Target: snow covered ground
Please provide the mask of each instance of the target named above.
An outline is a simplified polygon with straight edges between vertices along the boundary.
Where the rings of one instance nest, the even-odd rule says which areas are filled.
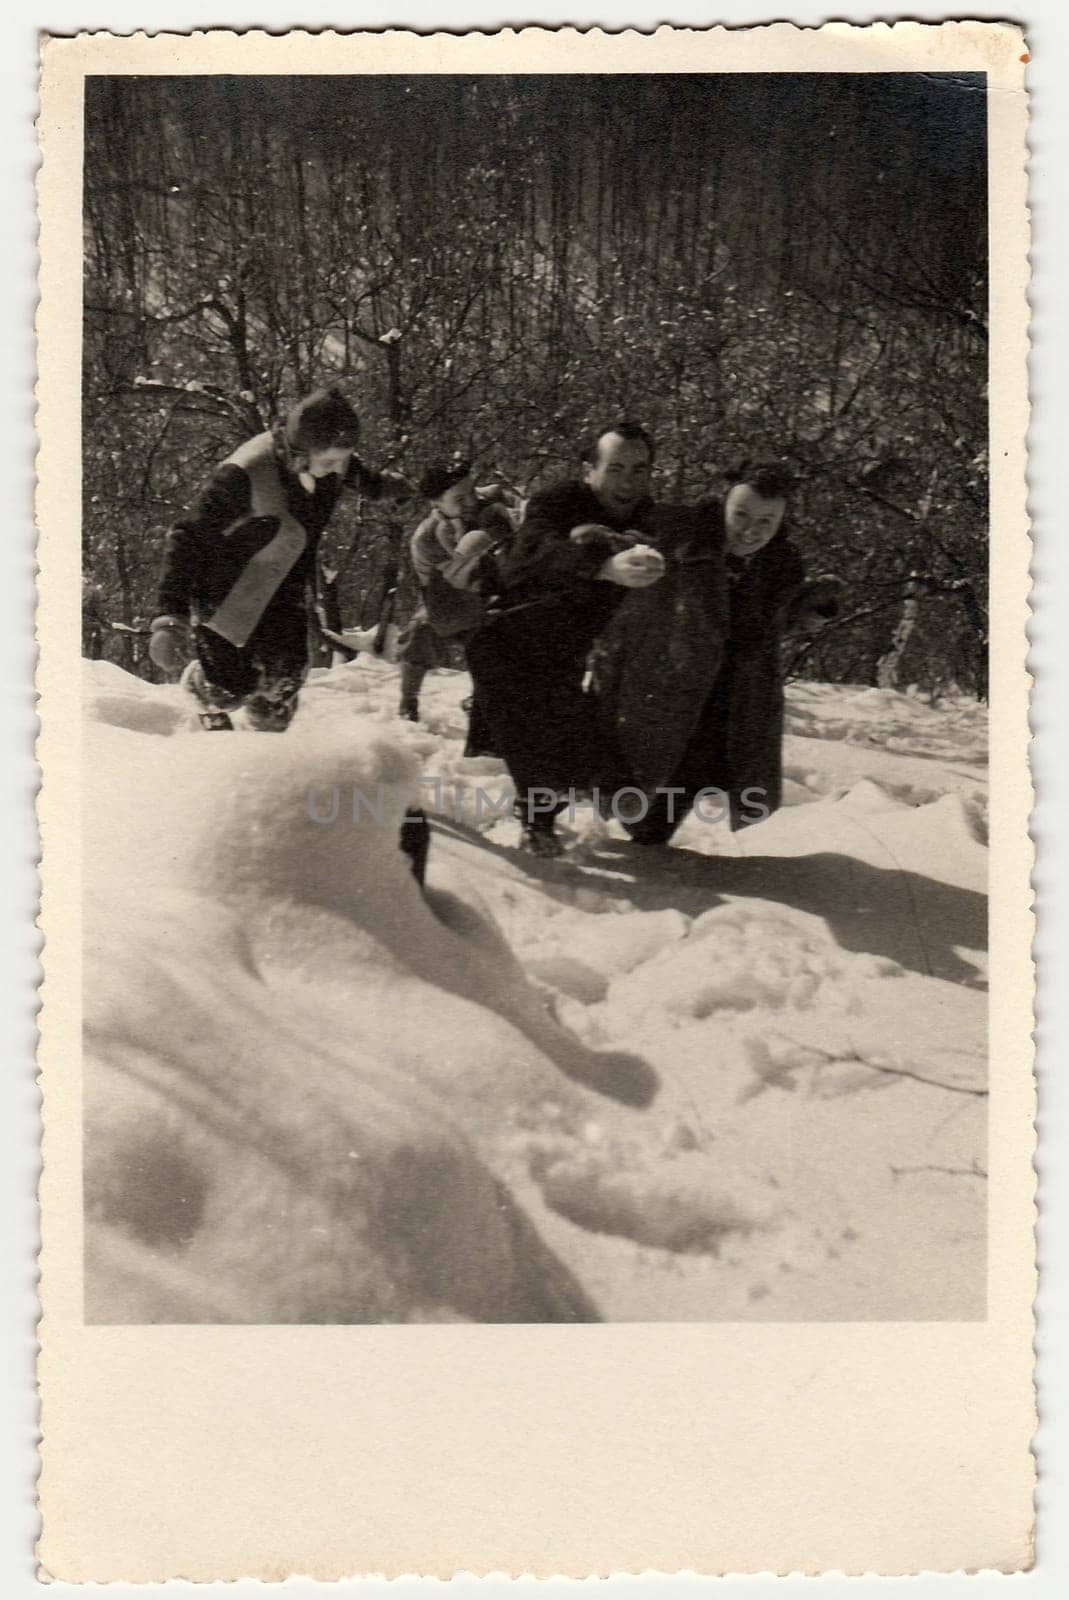
[[[791,686],[785,809],[742,835],[691,817],[669,851],[638,851],[587,813],[576,813],[563,861],[538,861],[516,852],[516,823],[493,810],[507,790],[499,762],[463,759],[465,675],[441,671],[426,681],[421,726],[396,720],[397,668],[366,658],[314,676],[285,737],[200,735],[178,688],[149,686],[104,663],[86,664],[86,1092],[87,1316],[98,1321],[647,1320],[973,1319],[985,1315],[986,1149],[986,712],[969,700],[935,705],[890,691],[804,683]],[[405,792],[438,810],[424,897],[397,849],[392,807]]]

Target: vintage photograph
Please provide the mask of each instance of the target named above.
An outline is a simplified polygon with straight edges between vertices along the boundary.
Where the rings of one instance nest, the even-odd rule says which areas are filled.
[[[40,99],[37,470],[41,908],[40,1572],[63,1582],[332,1581],[361,1576],[1019,1572],[1033,1559],[1035,1215],[1029,714],[1027,40],[1012,24],[865,25],[307,32],[88,33],[44,42]]]
[[[84,94],[82,424],[84,753],[84,1316],[89,1323],[968,1321],[986,1317],[988,494],[987,94],[983,73],[783,72],[568,75],[89,75]]]

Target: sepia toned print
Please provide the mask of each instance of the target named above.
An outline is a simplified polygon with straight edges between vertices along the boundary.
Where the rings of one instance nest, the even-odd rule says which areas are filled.
[[[460,1530],[454,1554],[413,1541],[400,1506],[393,1543],[290,1540],[279,1572],[242,1544],[160,1558],[70,1508],[72,1456],[45,1452],[57,1577],[132,1578],[477,1570],[754,1569],[1019,1565],[1028,1527],[1029,1152],[1006,1118],[1029,1107],[1027,857],[1010,839],[1027,800],[1023,660],[1023,126],[992,101],[992,74],[1020,89],[1014,30],[969,25],[736,35],[569,36],[453,40],[432,66],[420,39],[247,39],[53,41],[46,51],[43,147],[41,494],[46,1147],[45,1376],[121,1357],[138,1392],[156,1369],[140,1339],[226,1361],[223,1331],[280,1353],[284,1409],[359,1342],[361,1370],[413,1374],[402,1324],[444,1341],[522,1338],[523,1392],[538,1394],[570,1341],[619,1323],[634,1373],[661,1359],[739,1373],[706,1414],[739,1404],[763,1366],[743,1336],[784,1341],[783,1366],[839,1339],[842,1361],[910,1373],[910,1405],[936,1384],[917,1442],[997,1362],[1015,1386],[1012,1431],[992,1405],[972,1425],[999,1454],[1006,1533],[974,1524],[967,1505],[921,1528],[915,1511],[870,1544],[849,1518],[803,1549],[791,1534],[673,1549],[659,1520],[643,1557],[626,1535],[550,1552],[489,1524]],[[77,287],[61,241],[81,260],[78,338],[53,331]],[[337,1414],[385,1426],[381,1383]],[[912,1324],[913,1357],[870,1342]],[[968,1342],[949,1382],[939,1331]],[[877,1438],[897,1376],[863,1416]],[[883,1468],[870,1452],[856,1468],[874,1493]],[[292,1367],[298,1325],[320,1354]],[[309,1525],[336,1530],[328,1494]]]
[[[987,323],[986,101],[983,74],[648,75],[644,77],[92,77],[85,101],[84,485],[90,714],[101,800],[87,981],[87,1314],[92,1321],[293,1321],[980,1317],[985,1313],[986,1097]],[[421,893],[371,795],[401,779],[425,790],[431,848]],[[485,545],[453,626],[449,559],[472,532]],[[201,731],[284,731],[287,744],[191,739]]]

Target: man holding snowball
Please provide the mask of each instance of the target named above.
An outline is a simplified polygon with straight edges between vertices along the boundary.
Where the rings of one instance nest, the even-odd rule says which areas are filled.
[[[561,853],[554,820],[573,792],[599,787],[611,793],[619,780],[617,755],[583,687],[590,649],[626,591],[655,585],[666,570],[663,557],[645,541],[654,504],[649,493],[655,445],[647,430],[623,420],[597,432],[582,451],[580,476],[533,495],[514,543],[502,561],[497,605],[467,648],[480,724],[489,730],[495,751],[504,758],[516,790],[516,811],[523,829],[523,847],[541,856]]]

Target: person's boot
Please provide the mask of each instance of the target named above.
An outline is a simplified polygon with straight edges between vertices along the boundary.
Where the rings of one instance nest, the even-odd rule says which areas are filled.
[[[684,810],[670,820],[666,806],[657,801],[647,807],[644,814],[629,819],[625,816],[621,818],[632,845],[650,849],[667,848],[686,814]]]
[[[564,847],[555,830],[555,815],[544,811],[529,813],[528,806],[522,798],[516,798],[513,807],[514,814],[521,825],[520,850],[545,858],[559,857],[563,852]]]
[[[404,720],[419,722],[419,714],[418,701],[411,697],[403,697],[399,709],[399,716]]]
[[[256,732],[282,733],[287,730],[297,711],[297,695],[295,691],[278,694],[258,694],[248,697],[244,706],[248,726]]]
[[[197,714],[200,725],[206,731],[233,731],[233,723],[228,713],[214,704],[215,694],[208,687],[200,661],[195,658],[188,662],[179,677],[179,686],[192,696],[199,708]]]
[[[523,823],[521,834],[520,849],[542,858],[557,858],[563,854],[564,846],[550,821],[549,825]]]
[[[655,818],[625,825],[630,844],[643,848],[668,848],[676,828],[660,819]]]

